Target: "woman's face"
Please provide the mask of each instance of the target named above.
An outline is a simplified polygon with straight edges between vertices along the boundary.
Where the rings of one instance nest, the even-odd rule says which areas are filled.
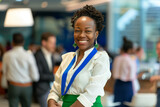
[[[81,16],[83,17],[78,18],[75,23],[74,28],[74,39],[79,48],[79,49],[84,51],[93,47],[94,46],[94,42],[98,36],[98,31],[96,31],[96,25],[93,19],[89,17],[85,16]]]

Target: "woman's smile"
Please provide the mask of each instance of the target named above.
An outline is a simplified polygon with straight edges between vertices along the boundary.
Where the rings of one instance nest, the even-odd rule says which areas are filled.
[[[84,45],[87,44],[88,40],[78,40],[78,42],[80,45]]]

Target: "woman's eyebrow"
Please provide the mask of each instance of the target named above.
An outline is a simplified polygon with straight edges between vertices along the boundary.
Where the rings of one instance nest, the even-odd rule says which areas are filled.
[[[75,29],[76,28],[80,29],[81,28],[77,26],[77,27],[75,25]]]
[[[88,29],[93,27],[85,27],[85,29]]]

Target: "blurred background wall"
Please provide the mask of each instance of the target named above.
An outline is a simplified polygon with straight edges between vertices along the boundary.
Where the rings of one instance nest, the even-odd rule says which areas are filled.
[[[146,53],[147,57],[146,61],[154,60],[156,59],[155,46],[156,42],[160,37],[160,0],[100,0],[97,3],[96,0],[0,0],[0,43],[4,46],[11,41],[12,35],[15,32],[21,32],[25,37],[26,42],[25,43],[25,48],[27,49],[29,44],[40,44],[40,37],[43,32],[51,32],[55,34],[57,38],[57,45],[62,45],[68,51],[72,51],[75,49],[72,47],[73,41],[73,30],[71,26],[70,20],[73,13],[77,9],[81,7],[86,3],[95,5],[98,10],[102,12],[105,18],[105,24],[104,22],[105,27],[103,31],[98,38],[98,42],[102,47],[106,47],[110,52],[117,53],[119,52],[119,49],[122,43],[122,37],[125,36],[129,39],[134,42],[135,46],[139,46],[139,45],[143,47]],[[31,27],[4,27],[4,22],[7,9],[12,8],[16,8],[24,7],[28,7],[32,9],[33,16],[34,20],[34,25]]]

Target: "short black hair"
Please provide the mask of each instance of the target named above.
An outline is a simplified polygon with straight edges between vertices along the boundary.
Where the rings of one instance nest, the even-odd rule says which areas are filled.
[[[133,49],[133,45],[132,41],[129,40],[125,37],[123,37],[123,44],[121,50],[122,48],[122,51],[126,52],[130,49]]]
[[[91,18],[95,21],[96,27],[96,31],[99,31],[99,33],[103,30],[104,26],[103,24],[104,20],[104,15],[103,17],[102,13],[97,10],[96,9],[96,8],[91,5],[87,5],[85,6],[81,9],[77,10],[74,15],[71,19],[72,27],[74,28],[75,21],[82,16],[87,16]]]
[[[16,45],[22,45],[24,42],[24,38],[22,34],[20,33],[14,33],[13,36],[13,43]]]
[[[55,35],[49,32],[44,32],[46,33],[43,33],[41,37],[41,41],[45,40],[46,41],[47,41],[49,37],[55,37]]]

